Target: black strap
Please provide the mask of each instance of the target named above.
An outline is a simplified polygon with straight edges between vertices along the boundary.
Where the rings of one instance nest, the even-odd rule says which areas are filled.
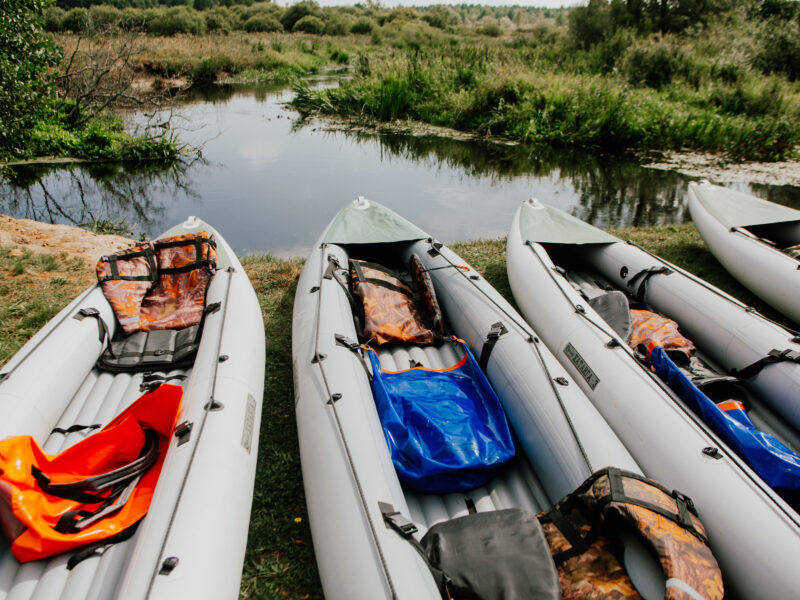
[[[157,267],[155,260],[155,253],[152,244],[139,251],[121,254],[115,254],[102,257],[100,261],[105,261],[109,264],[111,275],[97,278],[99,282],[116,280],[135,281],[144,281],[155,282],[158,280]],[[123,260],[128,260],[140,257],[145,257],[148,264],[148,275],[119,275],[118,261]]]
[[[656,267],[651,267],[640,271],[630,278],[627,285],[632,289],[638,285],[634,293],[636,298],[639,302],[643,302],[646,289],[646,284],[653,275],[661,274],[668,275],[672,274],[675,271],[663,265]]]
[[[413,298],[413,290],[404,284],[401,276],[397,273],[377,264],[364,261],[357,261],[351,260],[350,264],[355,272],[355,280],[359,283],[367,283],[386,288]],[[402,287],[380,279],[366,277],[363,272],[362,266],[383,272],[400,282],[405,287]]]
[[[452,583],[449,577],[440,569],[433,566],[425,549],[413,535],[418,529],[415,524],[399,512],[394,509],[393,505],[379,501],[378,504],[385,523],[410,543],[425,563],[432,575],[441,593],[444,598],[451,598],[450,592]]]
[[[112,348],[110,332],[108,326],[101,316],[99,310],[93,307],[86,308],[81,308],[74,317],[77,320],[81,321],[86,318],[93,318],[97,320],[99,332],[99,339],[102,345],[108,339],[107,350],[111,355],[112,357],[116,358]]]
[[[91,430],[97,429],[101,427],[101,424],[84,425],[76,424],[66,428],[55,427],[51,430],[51,434],[56,433],[64,434],[65,435],[88,429]]]
[[[754,376],[760,372],[765,365],[781,362],[790,361],[800,363],[800,352],[790,349],[780,350],[776,349],[772,349],[766,356],[745,367],[738,369],[730,369],[733,376],[743,379],[746,379]]]
[[[676,490],[669,490],[662,485],[641,475],[616,468],[610,467],[597,472],[598,477],[604,474],[608,475],[610,486],[610,494],[598,500],[598,506],[603,508],[612,502],[616,502],[639,506],[656,513],[676,523],[694,535],[708,546],[708,538],[696,528],[691,515],[697,516],[696,508],[691,498]],[[670,511],[652,503],[628,496],[624,492],[623,479],[635,479],[658,489],[673,500],[676,506],[676,511]],[[593,481],[597,479],[593,476]]]
[[[101,503],[107,500],[108,495],[99,495],[116,486],[124,487],[126,483],[144,473],[156,462],[158,455],[159,438],[157,432],[151,429],[144,429],[145,441],[138,458],[128,464],[103,474],[89,477],[66,483],[52,483],[49,477],[36,467],[32,466],[31,471],[34,478],[46,494],[83,503],[94,504]],[[97,492],[93,494],[88,492]]]
[[[140,384],[139,389],[142,392],[152,392],[163,384],[173,380],[183,380],[187,378],[187,376],[183,374],[177,374],[169,376],[161,373],[150,373],[145,375],[144,375]]]
[[[352,351],[359,359],[370,382],[372,382],[373,376],[368,366],[362,350],[358,343],[343,335],[339,334],[335,334],[335,340],[337,344],[345,347]]]
[[[557,567],[564,562],[587,551],[597,538],[597,527],[594,519],[586,518],[587,522],[592,525],[584,537],[564,515],[561,509],[577,510],[585,515],[585,507],[580,503],[575,501],[575,497],[571,495],[565,501],[553,507],[550,511],[538,517],[541,523],[551,522],[570,544],[570,548],[554,554],[553,559]]]
[[[508,332],[508,331],[501,321],[493,324],[483,345],[479,360],[479,365],[482,371],[486,371],[489,359],[494,346],[502,335]]]
[[[141,519],[129,527],[118,533],[99,542],[83,547],[70,557],[66,565],[67,570],[71,570],[84,560],[93,556],[102,554],[101,549],[113,544],[119,543],[129,539],[133,536],[142,520]]]

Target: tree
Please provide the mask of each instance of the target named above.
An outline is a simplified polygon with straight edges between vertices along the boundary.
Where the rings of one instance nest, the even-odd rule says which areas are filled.
[[[21,149],[27,131],[31,129],[51,91],[52,82],[49,71],[58,64],[60,57],[56,46],[52,39],[43,32],[43,12],[50,4],[49,0],[4,0],[0,5],[0,154],[17,152]]]

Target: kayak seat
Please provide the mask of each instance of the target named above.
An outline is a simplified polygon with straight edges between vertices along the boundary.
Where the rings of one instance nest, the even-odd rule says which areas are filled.
[[[442,342],[444,331],[443,318],[430,277],[424,270],[418,258],[412,254],[409,267],[410,273],[390,269],[382,265],[362,260],[349,259],[350,288],[353,296],[361,301],[363,308],[362,339],[375,346],[392,342],[402,342],[424,345]]]
[[[207,289],[216,267],[216,246],[212,236],[204,232],[180,235],[138,245],[116,254],[101,257],[95,269],[104,295],[113,309],[118,325],[117,332],[98,361],[98,367],[112,371],[146,370],[170,366],[189,366],[199,344],[204,317],[213,307],[205,307]]]

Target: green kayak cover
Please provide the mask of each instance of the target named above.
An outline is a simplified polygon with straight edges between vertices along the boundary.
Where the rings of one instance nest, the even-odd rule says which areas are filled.
[[[800,211],[726,188],[706,183],[698,184],[692,183],[691,187],[698,201],[715,219],[728,228],[753,226],[787,222],[800,221]]]
[[[557,209],[540,203],[535,200],[530,200],[522,204],[519,223],[522,240],[538,243],[561,244],[604,244],[620,242],[621,240],[575,217]]]
[[[359,244],[386,243],[417,240],[429,237],[425,232],[391,210],[375,202],[359,197],[349,204],[338,213],[332,222],[323,240],[324,243],[343,244]]]

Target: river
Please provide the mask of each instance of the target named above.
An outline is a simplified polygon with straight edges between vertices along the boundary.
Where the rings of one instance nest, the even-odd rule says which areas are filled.
[[[288,86],[258,86],[216,87],[190,93],[178,106],[171,124],[180,141],[202,149],[199,154],[186,155],[170,165],[141,165],[133,167],[111,163],[14,167],[12,178],[0,184],[0,211],[13,217],[80,225],[99,220],[125,223],[132,233],[154,236],[189,215],[197,215],[215,226],[239,253],[267,252],[282,256],[305,255],[328,221],[345,203],[360,195],[389,206],[443,242],[505,236],[516,207],[530,196],[561,208],[600,227],[681,223],[690,219],[685,199],[690,178],[677,173],[643,168],[630,158],[608,157],[570,151],[545,151],[515,146],[400,135],[371,135],[326,131],[318,122],[300,123],[296,113],[284,105],[294,94]],[[732,184],[735,188],[800,209],[800,188],[754,184]]]

